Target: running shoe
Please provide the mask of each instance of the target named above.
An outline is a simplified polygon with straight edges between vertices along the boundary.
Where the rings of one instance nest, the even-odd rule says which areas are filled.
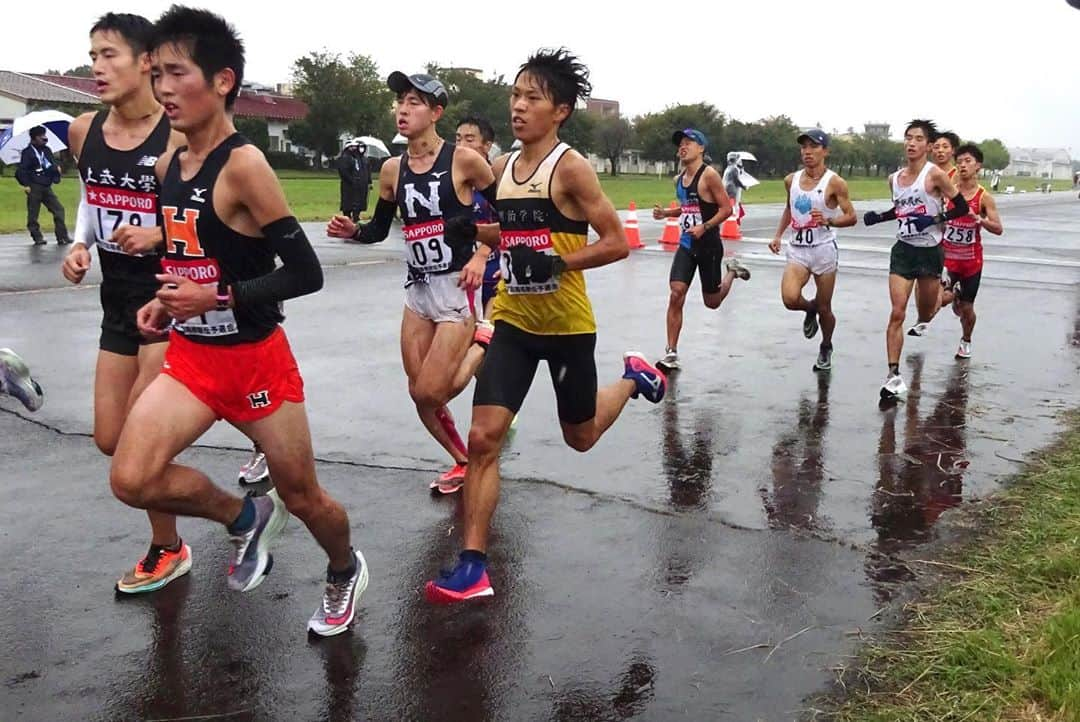
[[[163,587],[172,581],[181,577],[190,571],[192,563],[191,547],[181,542],[179,550],[173,551],[159,545],[151,545],[147,554],[127,573],[116,584],[116,591],[125,594],[134,594],[151,592]]]
[[[908,329],[907,335],[911,336],[920,337],[927,335],[929,329],[930,323],[920,321]]]
[[[494,597],[494,592],[487,574],[485,562],[464,559],[466,553],[462,552],[454,569],[450,571],[443,570],[436,580],[428,581],[425,586],[425,597],[430,603],[448,605],[484,597]]]
[[[244,592],[254,589],[264,580],[272,568],[273,558],[269,550],[286,525],[289,513],[274,489],[263,496],[248,495],[255,507],[255,522],[249,530],[229,537],[235,551],[227,572],[228,586],[234,590]]]
[[[455,463],[454,467],[441,475],[430,483],[429,488],[445,495],[452,494],[458,492],[464,485],[467,468],[467,464]]]
[[[31,376],[27,365],[23,359],[10,349],[4,348],[0,350],[0,389],[16,398],[31,412],[40,409],[43,403],[43,392],[40,386]]]
[[[251,485],[260,483],[268,480],[270,475],[265,455],[256,443],[253,448],[252,455],[248,462],[240,468],[238,482],[241,485]]]
[[[819,329],[819,323],[816,311],[807,311],[805,317],[803,327],[803,331],[805,339],[812,339],[817,333]]]
[[[880,396],[882,400],[890,400],[895,399],[907,393],[907,387],[899,373],[889,375],[886,380],[880,391]]]
[[[487,320],[483,320],[476,323],[474,331],[473,342],[479,344],[485,348],[490,344],[494,331],[494,327],[493,323]]]
[[[956,354],[957,359],[971,359],[971,342],[962,339],[959,344]]]
[[[750,270],[743,266],[737,258],[733,258],[725,263],[726,270],[732,272],[740,279],[744,281],[750,280],[751,276]]]
[[[657,362],[657,367],[667,371],[671,371],[678,370],[680,367],[677,350],[667,347],[663,358]]]
[[[369,573],[366,561],[361,553],[354,550],[356,567],[354,574],[344,582],[331,581],[329,568],[327,574],[327,580],[321,605],[316,610],[310,619],[307,626],[308,630],[324,637],[337,635],[347,630],[355,615],[356,602],[365,590],[369,581]]]
[[[635,382],[636,388],[630,398],[637,398],[640,393],[651,402],[656,403],[663,399],[666,390],[667,380],[663,372],[650,364],[641,352],[625,352],[624,357],[624,374],[622,378],[631,380]]]
[[[827,371],[831,370],[831,359],[833,351],[831,346],[827,347],[823,346],[819,348],[819,353],[813,367],[813,371]]]

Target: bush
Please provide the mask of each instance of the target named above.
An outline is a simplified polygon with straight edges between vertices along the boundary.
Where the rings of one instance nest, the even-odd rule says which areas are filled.
[[[265,154],[270,166],[276,170],[306,170],[312,167],[310,161],[304,156],[295,153],[279,151],[269,151]]]

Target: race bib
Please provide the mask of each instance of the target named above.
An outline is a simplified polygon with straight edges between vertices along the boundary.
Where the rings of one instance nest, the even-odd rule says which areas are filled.
[[[445,241],[444,230],[445,225],[442,217],[431,220],[406,226],[402,229],[406,247],[406,259],[409,266],[418,272],[427,273],[436,273],[448,270],[452,262],[452,251]]]
[[[792,223],[792,238],[791,245],[811,246],[814,245],[816,224],[812,223],[808,225],[800,227]]]
[[[976,235],[976,226],[964,226],[949,224],[945,226],[944,240],[947,242],[960,245],[971,245],[975,243]]]
[[[145,254],[125,254],[119,245],[110,240],[113,233],[122,225],[143,226],[154,227],[157,223],[157,198],[155,194],[116,188],[103,189],[89,185],[86,190],[87,203],[90,208],[96,242],[103,251],[128,255],[142,256]]]
[[[681,207],[681,214],[679,218],[679,224],[681,232],[686,233],[694,226],[701,225],[702,221],[700,207],[694,204],[688,204]]]
[[[550,229],[524,231],[502,231],[500,245],[500,271],[505,282],[507,291],[512,295],[523,294],[549,294],[559,290],[559,282],[556,276],[542,283],[532,283],[514,274],[510,248],[519,245],[525,245],[536,251],[549,255],[555,255]]]
[[[218,310],[213,309],[199,316],[193,317],[181,322],[173,321],[173,328],[188,336],[219,337],[238,333],[238,326],[233,309]],[[190,279],[204,286],[210,286],[216,289],[221,278],[220,269],[216,260],[208,258],[189,261],[166,259],[161,260],[163,272]]]

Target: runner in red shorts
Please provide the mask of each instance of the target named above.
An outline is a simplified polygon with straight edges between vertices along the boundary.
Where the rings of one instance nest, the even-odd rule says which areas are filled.
[[[300,374],[280,324],[282,301],[319,290],[323,280],[318,258],[285,201],[283,190],[261,152],[236,132],[228,112],[242,87],[244,48],[231,25],[210,12],[175,5],[157,21],[154,59],[155,89],[174,127],[184,133],[188,144],[163,155],[156,165],[165,238],[160,291],[137,314],[139,330],[150,336],[172,325],[163,371],[138,398],[122,431],[109,478],[118,499],[137,508],[215,520],[225,525],[235,550],[228,572],[229,587],[246,592],[259,585],[272,568],[270,549],[292,512],[303,521],[329,557],[325,594],[307,629],[323,636],[344,632],[354,617],[356,600],[366,587],[369,572],[361,554],[351,549],[348,517],[342,507],[318,486]],[[261,445],[277,489],[264,496],[239,498],[216,487],[204,473],[172,461],[217,421],[223,418]]]
[[[994,197],[978,181],[983,159],[982,151],[974,144],[960,145],[956,152],[958,187],[968,202],[970,214],[947,222],[943,234],[944,264],[949,276],[949,287],[942,292],[942,307],[951,304],[955,313],[961,318],[962,336],[955,358],[968,359],[971,355],[971,339],[976,320],[974,303],[980,284],[983,262],[982,229],[999,236],[1003,233],[1003,228]]]

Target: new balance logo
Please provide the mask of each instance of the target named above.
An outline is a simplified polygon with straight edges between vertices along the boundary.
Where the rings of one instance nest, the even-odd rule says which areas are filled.
[[[190,200],[194,202],[205,203],[206,199],[202,195],[209,189],[205,188],[193,188],[193,194],[190,199]]]
[[[247,396],[251,408],[255,409],[264,408],[270,406],[270,402],[268,390],[263,390],[259,392],[252,393]]]
[[[144,155],[138,160],[137,166],[142,166],[151,167],[155,166],[158,159],[158,156]]]

